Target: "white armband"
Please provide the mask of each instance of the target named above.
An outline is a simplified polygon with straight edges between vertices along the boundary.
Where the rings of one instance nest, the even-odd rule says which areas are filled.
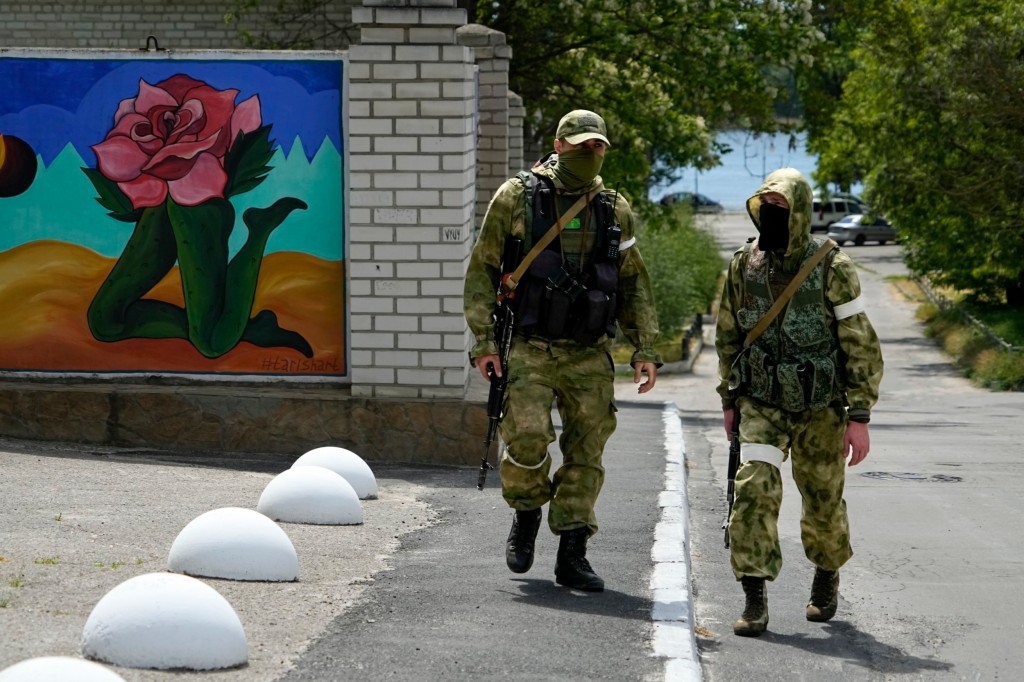
[[[774,466],[780,469],[785,457],[785,453],[779,448],[766,444],[744,443],[740,447],[741,462],[758,461],[765,462]]]
[[[633,237],[619,244],[619,250],[620,252],[625,250],[633,246],[636,241],[636,237]]]
[[[834,307],[834,313],[837,320],[842,320],[865,311],[866,307],[862,295],[846,303]]]

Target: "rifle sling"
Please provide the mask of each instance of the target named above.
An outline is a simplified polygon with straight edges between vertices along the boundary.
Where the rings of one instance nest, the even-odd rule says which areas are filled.
[[[571,220],[605,188],[600,182],[595,189],[580,197],[534,245],[513,273],[504,276],[500,290],[507,294],[512,292],[517,286],[520,280],[532,262],[560,233]]]
[[[751,346],[767,328],[787,304],[799,287],[812,271],[837,244],[832,239],[827,239],[822,245],[800,269],[768,311],[758,322],[745,339],[743,346],[744,350]]]

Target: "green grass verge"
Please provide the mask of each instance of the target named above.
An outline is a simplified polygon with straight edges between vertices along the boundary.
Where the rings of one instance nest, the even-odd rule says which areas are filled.
[[[993,390],[1024,391],[1024,353],[1020,350],[1008,350],[994,341],[955,309],[943,310],[922,296],[909,294],[907,281],[895,284],[907,297],[920,303],[916,315],[925,325],[926,334],[937,341],[940,346],[975,384]],[[1018,348],[1024,347],[1024,310],[988,305],[980,305],[962,297],[942,292],[985,325],[1006,342]]]

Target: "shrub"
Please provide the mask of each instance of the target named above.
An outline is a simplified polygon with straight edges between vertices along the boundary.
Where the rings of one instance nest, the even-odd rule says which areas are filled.
[[[637,243],[650,275],[659,321],[660,341],[672,340],[684,329],[690,326],[693,316],[707,311],[716,296],[719,277],[725,265],[713,236],[695,225],[688,206],[678,204],[670,206],[653,205],[645,209],[639,217],[637,232]]]

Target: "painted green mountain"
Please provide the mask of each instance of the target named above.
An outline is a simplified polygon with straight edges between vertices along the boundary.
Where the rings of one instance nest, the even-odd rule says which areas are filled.
[[[241,247],[247,235],[247,229],[242,221],[242,213],[249,207],[268,207],[281,197],[297,197],[308,204],[308,210],[294,212],[271,237],[266,252],[291,251],[310,254],[326,260],[344,259],[342,157],[328,138],[309,162],[300,139],[296,139],[287,158],[278,148],[269,164],[273,168],[264,182],[251,191],[232,198],[238,218],[229,243],[233,254]],[[95,200],[96,191],[82,170],[84,162],[72,145],[68,144],[47,168],[40,160],[36,180],[24,194],[0,200],[0,252],[37,240],[53,240],[77,244],[109,257],[119,257],[135,225],[111,219]]]

